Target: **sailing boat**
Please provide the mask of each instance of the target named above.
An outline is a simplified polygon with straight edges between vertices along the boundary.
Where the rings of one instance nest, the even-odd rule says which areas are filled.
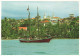
[[[49,36],[46,37],[48,38],[42,39],[30,39],[24,38],[20,38],[19,41],[22,42],[30,43],[34,42],[38,43],[36,42],[50,42],[51,39],[53,39]],[[37,24],[38,28],[37,30],[38,32],[38,36],[36,37],[39,37],[39,18],[38,7],[37,8],[37,18],[36,16],[38,23],[37,21],[38,25]],[[28,17],[29,21],[29,38],[31,38],[30,31],[30,14],[29,7],[28,5],[28,9],[27,9],[29,13]]]

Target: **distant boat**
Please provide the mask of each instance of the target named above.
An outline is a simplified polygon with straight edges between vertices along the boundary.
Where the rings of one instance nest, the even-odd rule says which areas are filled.
[[[46,37],[48,38],[40,39],[30,39],[30,28],[29,30],[29,38],[28,39],[26,38],[20,38],[19,41],[21,42],[30,43],[34,42],[38,43],[39,42],[50,42],[51,39],[53,39],[49,36]],[[38,7],[37,8],[37,15],[38,27],[38,38],[39,36],[39,18]],[[30,17],[29,6],[28,9],[27,9],[29,13],[28,17],[29,21],[29,29],[30,27]]]

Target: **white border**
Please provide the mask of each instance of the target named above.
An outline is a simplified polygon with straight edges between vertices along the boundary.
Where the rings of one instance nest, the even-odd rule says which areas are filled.
[[[4,1],[80,1],[78,0],[1,0]]]
[[[1,7],[0,9],[0,38],[1,36]],[[1,54],[1,41],[0,42],[0,56]],[[1,0],[0,2],[0,8],[1,6]],[[0,39],[1,40],[1,37]]]
[[[80,54],[80,48],[79,49],[79,55],[1,55],[1,41],[0,42],[0,55],[3,56],[79,56]],[[80,3],[80,1],[78,0],[1,0],[3,1],[79,1]],[[0,38],[1,36],[1,1],[0,2]],[[79,12],[79,16],[80,16],[80,11]],[[79,30],[80,28],[80,24],[79,25]],[[79,43],[80,43],[80,39],[79,39]],[[79,2],[79,7],[80,5],[80,4]],[[78,8],[80,9],[80,7]],[[80,20],[78,21],[80,22]],[[80,34],[79,37],[80,38]],[[79,44],[79,48],[80,46]],[[80,33],[80,30],[79,31]],[[0,39],[1,40],[1,37]],[[79,17],[79,18],[80,18],[80,17]]]

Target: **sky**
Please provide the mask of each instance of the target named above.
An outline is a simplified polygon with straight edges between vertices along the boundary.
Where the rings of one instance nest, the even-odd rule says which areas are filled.
[[[27,9],[29,4],[30,14],[31,14],[30,17],[33,18],[37,15],[37,5],[39,10],[39,15],[40,15],[42,19],[44,15],[45,12],[46,16],[53,16],[54,14],[54,16],[62,18],[69,17],[69,14],[74,14],[75,16],[79,16],[79,2],[77,1],[2,1],[1,6],[1,17],[4,18],[2,17],[15,18],[28,18],[28,12]]]

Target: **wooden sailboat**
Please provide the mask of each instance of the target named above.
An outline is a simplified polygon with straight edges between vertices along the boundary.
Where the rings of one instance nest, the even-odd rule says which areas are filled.
[[[40,42],[50,42],[51,39],[53,39],[49,36],[45,37],[47,38],[41,39],[33,39],[21,38],[19,40],[20,42],[24,42],[28,43],[37,42],[35,43]],[[28,5],[28,9],[27,9],[29,13],[28,17],[29,21],[29,38],[31,38],[30,33],[30,14],[29,7]],[[38,25],[37,24],[38,27],[38,38],[39,36],[39,18],[38,7],[37,8],[37,19],[38,23],[37,21]]]

